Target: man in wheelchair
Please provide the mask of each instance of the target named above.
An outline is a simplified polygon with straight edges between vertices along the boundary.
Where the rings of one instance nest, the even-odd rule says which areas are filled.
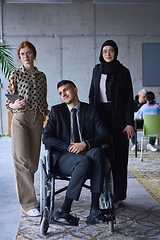
[[[99,197],[103,186],[104,168],[104,159],[103,152],[100,145],[108,143],[108,139],[109,139],[107,131],[95,109],[90,105],[80,101],[77,94],[78,90],[76,86],[72,81],[66,80],[62,80],[57,84],[57,88],[63,102],[63,103],[53,106],[52,107],[49,119],[43,133],[43,143],[48,146],[52,146],[53,165],[60,173],[71,176],[67,190],[64,202],[58,214],[56,221],[58,224],[67,225],[78,225],[79,219],[70,215],[71,207],[73,200],[78,201],[82,187],[87,178],[91,178],[91,207],[89,215],[86,222],[89,225],[107,222],[107,219],[99,208]]]

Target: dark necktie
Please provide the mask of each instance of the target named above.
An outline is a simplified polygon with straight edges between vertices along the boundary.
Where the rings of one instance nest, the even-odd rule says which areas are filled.
[[[80,142],[79,131],[78,130],[77,119],[76,115],[77,109],[76,108],[72,108],[71,112],[72,110],[73,124],[73,128],[74,142]]]

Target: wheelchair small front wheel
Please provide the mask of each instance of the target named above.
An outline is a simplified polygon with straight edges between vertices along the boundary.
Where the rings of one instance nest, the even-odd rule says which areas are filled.
[[[47,233],[47,231],[49,227],[49,219],[45,217],[42,219],[42,221],[40,227],[40,232],[42,235],[46,235]]]
[[[114,228],[114,221],[109,221],[108,225],[109,223],[109,231],[112,232],[113,232]]]

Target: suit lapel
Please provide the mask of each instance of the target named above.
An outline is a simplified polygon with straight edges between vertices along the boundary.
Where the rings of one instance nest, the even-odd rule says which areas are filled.
[[[63,129],[67,129],[67,133],[66,134],[69,138],[70,141],[70,115],[69,110],[66,104],[64,104],[63,107],[63,112],[62,110],[63,117],[65,128]]]
[[[81,135],[82,133],[83,128],[85,117],[86,108],[85,103],[84,105],[81,101],[80,108],[80,116],[79,120]]]

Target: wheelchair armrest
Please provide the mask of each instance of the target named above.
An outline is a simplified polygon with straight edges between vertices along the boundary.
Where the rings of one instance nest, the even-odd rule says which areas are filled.
[[[104,143],[101,147],[103,151],[104,150],[109,148],[109,145],[105,144]]]
[[[45,145],[45,150],[47,150],[51,151],[52,150],[52,146]]]
[[[47,153],[47,157],[46,161],[47,169],[48,176],[52,175],[50,174],[53,173],[54,169],[53,171],[54,168],[53,163],[53,158],[52,153],[53,147],[52,146],[44,145],[45,147],[45,149]]]

